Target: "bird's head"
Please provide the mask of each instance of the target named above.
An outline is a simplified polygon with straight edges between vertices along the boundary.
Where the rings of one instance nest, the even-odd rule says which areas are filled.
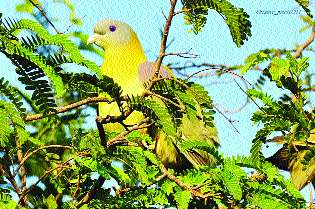
[[[94,34],[88,38],[87,43],[88,44],[94,43],[105,50],[109,49],[111,47],[118,47],[123,46],[129,43],[134,35],[135,35],[135,33],[129,25],[123,22],[118,21],[109,19],[103,19],[105,20],[101,20],[95,25],[94,30]]]

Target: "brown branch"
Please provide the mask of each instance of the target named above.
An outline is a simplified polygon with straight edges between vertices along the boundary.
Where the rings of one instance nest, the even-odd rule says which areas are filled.
[[[74,159],[72,158],[71,158],[66,161],[56,166],[56,167],[46,171],[45,172],[39,179],[26,190],[23,192],[22,193],[19,200],[19,203],[23,201],[22,200],[26,197],[27,197],[28,193],[32,191],[36,186],[37,185],[45,178],[46,178],[47,175],[60,168],[69,168],[69,165],[66,164],[70,163],[68,162]]]
[[[164,53],[164,56],[177,56],[183,58],[198,58],[199,56],[198,54],[194,54],[189,51],[193,50],[191,48],[190,50],[186,52],[170,53]]]
[[[76,184],[76,189],[72,195],[72,199],[75,200],[76,200],[78,194],[80,190],[80,186],[81,174],[79,174],[78,179],[77,186]]]
[[[120,196],[127,192],[139,189],[139,188],[144,189],[149,187],[165,178],[166,176],[167,175],[163,174],[157,177],[151,182],[147,184],[146,185],[141,187],[137,186],[126,187],[116,190],[115,194],[118,196]]]
[[[133,111],[128,111],[123,114],[118,116],[114,116],[108,115],[104,117],[101,116],[97,116],[96,118],[96,122],[100,124],[113,123],[117,122],[121,122],[127,118]]]
[[[104,183],[105,182],[105,178],[101,176],[99,176],[99,177],[93,186],[91,190],[87,192],[84,196],[78,203],[76,206],[78,208],[82,207],[81,206],[90,202],[95,194],[96,194]]]
[[[170,0],[171,4],[170,10],[164,28],[161,41],[160,48],[159,56],[156,61],[156,71],[154,77],[154,78],[158,78],[159,73],[162,62],[164,57],[165,57],[165,53],[167,41],[168,36],[170,27],[171,25],[172,20],[174,16],[175,7],[177,2],[177,0]]]
[[[110,147],[119,143],[128,143],[128,145],[132,146],[139,145],[125,140],[124,141],[125,136],[126,136],[133,131],[136,130],[147,128],[153,124],[142,125],[149,122],[150,120],[149,118],[145,118],[137,124],[133,126],[127,130],[126,130],[122,132],[118,135],[107,142],[107,147]]]
[[[53,28],[56,32],[56,33],[61,34],[61,33],[49,19],[50,18],[48,18],[46,13],[41,5],[34,2],[32,1],[34,0],[27,0],[35,7],[36,7],[45,19]]]
[[[298,58],[302,55],[302,51],[306,48],[313,42],[315,37],[315,32],[313,28],[311,35],[309,37],[303,44],[299,45],[296,51],[293,56],[296,58]]]
[[[185,110],[185,106],[182,104],[178,104],[171,100],[172,99],[167,98],[155,93],[148,90],[146,90],[146,95],[155,97],[165,101],[166,102],[171,104],[175,106],[180,109],[180,112],[184,112]]]
[[[19,195],[21,194],[20,188],[18,186],[13,175],[11,173],[9,167],[5,167],[5,165],[4,164],[0,164],[0,174],[2,174],[2,172],[11,184],[15,192]],[[7,160],[6,158],[5,160]]]
[[[208,198],[209,197],[222,197],[222,194],[216,193],[204,193],[197,190],[186,184],[175,176],[168,172],[166,168],[162,165],[161,166],[161,170],[164,175],[166,175],[166,177],[172,181],[173,181],[179,186],[183,189],[189,191],[193,196],[198,197],[204,199]]]
[[[19,165],[20,170],[19,175],[19,179],[20,177],[22,187],[21,192],[21,193],[25,192],[27,188],[26,187],[26,170],[22,163],[20,167]],[[23,159],[23,155],[24,155],[22,151],[22,147],[19,138],[16,138],[17,156],[18,162],[21,162]],[[26,197],[20,197],[20,201],[22,206],[26,206],[25,205],[27,201]],[[15,176],[15,174],[12,175]]]
[[[34,154],[43,149],[52,148],[58,148],[69,149],[73,148],[71,146],[57,145],[48,145],[41,147],[31,152],[24,157],[18,162],[20,162],[19,165],[15,171],[13,175],[14,177],[16,174],[23,165],[28,159],[29,158]]]
[[[230,70],[236,70],[240,68],[242,66],[237,65],[235,66],[231,66],[224,64],[216,64],[204,63],[198,64],[191,62],[187,62],[183,65],[185,66],[170,66],[171,69],[178,71],[185,70],[183,69],[195,68],[208,67],[205,69],[201,71],[203,71],[211,69],[215,69]]]
[[[90,97],[80,101],[64,106],[56,108],[57,109],[46,114],[39,113],[41,114],[28,115],[23,119],[27,122],[40,119],[53,115],[66,112],[70,110],[74,109],[87,104],[101,102],[105,102],[110,103],[114,102],[114,99],[110,100],[104,97]]]

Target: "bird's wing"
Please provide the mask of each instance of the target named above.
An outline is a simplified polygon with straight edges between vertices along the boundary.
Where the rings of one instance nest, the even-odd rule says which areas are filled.
[[[197,116],[193,118],[188,118],[188,116],[184,115],[182,120],[182,124],[180,128],[181,136],[182,140],[187,140],[191,139],[205,141],[210,144],[217,146],[219,142],[216,129],[213,127],[207,127],[203,121],[202,117],[198,118]],[[199,150],[186,150],[183,154],[188,161],[194,166],[205,165],[209,165],[214,164],[215,160],[214,157],[203,151]],[[156,149],[162,149],[160,150],[156,150],[157,154],[164,155],[159,158],[165,158],[168,163],[173,160],[175,160],[175,157],[165,156],[166,151],[164,149],[168,148],[168,149],[173,151],[179,147],[180,143],[176,141],[175,142],[167,136],[162,137],[158,136],[153,137],[160,140],[157,140]],[[150,62],[145,62],[139,65],[139,80],[144,83],[150,81],[153,77],[156,71],[156,63]],[[161,66],[159,73],[160,77],[174,77],[173,74],[167,67]],[[201,113],[201,107],[196,103],[197,107],[196,107],[198,115],[202,114]],[[168,146],[163,146],[162,142],[168,144]],[[172,149],[171,144],[175,145]]]
[[[291,152],[289,150],[286,145],[284,146],[275,153],[275,154],[268,158],[265,159],[270,162],[274,165],[278,167],[278,168],[286,171],[290,171],[291,177],[293,183],[299,191],[300,190],[304,188],[307,184],[314,180],[315,176],[315,160],[313,159],[310,161],[308,165],[304,165],[303,160],[304,162],[304,157],[307,152],[307,150],[302,150]]]
[[[140,64],[139,67],[138,72],[139,80],[144,83],[149,81],[153,78],[156,71],[156,63],[147,61]],[[161,66],[159,71],[159,75],[162,77],[173,77],[171,71],[168,69],[162,66]]]
[[[293,159],[290,163],[290,171],[292,179],[293,184],[300,190],[306,186],[306,185],[314,180],[315,176],[315,160],[313,159],[310,161],[308,165],[304,165],[303,161],[304,157],[307,152],[307,150],[303,150],[296,152],[293,157]]]

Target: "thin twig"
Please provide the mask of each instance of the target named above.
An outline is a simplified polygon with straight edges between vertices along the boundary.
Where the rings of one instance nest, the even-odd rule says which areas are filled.
[[[27,188],[26,187],[26,170],[24,166],[20,163],[21,166],[19,166],[20,171],[19,173],[19,177],[21,181],[22,188],[21,189],[21,193],[25,192]],[[19,138],[16,138],[17,156],[18,162],[22,162],[23,158],[23,154],[24,155],[22,150],[22,146]],[[25,196],[22,200],[21,198],[21,205],[25,205],[27,201],[26,197]],[[17,174],[13,174],[14,177]]]
[[[46,171],[36,182],[29,187],[29,189],[28,189],[21,194],[19,201],[19,204],[22,200],[23,199],[27,196],[29,192],[30,192],[45,178],[46,178],[47,175],[60,168],[69,168],[69,165],[66,164],[70,163],[68,162],[74,159],[72,158],[69,159],[61,164],[56,166],[56,167]]]
[[[81,174],[79,174],[78,179],[77,186],[76,184],[76,189],[72,195],[72,199],[75,200],[76,200],[78,194],[80,190],[80,186]]]
[[[20,188],[18,186],[13,175],[11,173],[9,167],[5,167],[4,164],[0,164],[0,174],[4,173],[4,174],[7,179],[11,184],[15,192],[19,195],[21,194]]]
[[[69,149],[73,148],[71,146],[59,145],[45,145],[47,146],[40,147],[37,149],[31,152],[21,159],[21,160],[19,164],[19,165],[15,171],[14,170],[13,176],[17,175],[16,174],[25,162],[34,154],[43,149],[54,148],[58,148]]]
[[[32,1],[34,0],[27,0],[35,7],[36,7],[45,19],[53,28],[56,32],[56,33],[61,34],[61,33],[49,19],[47,16],[47,15],[43,8],[40,4],[36,4],[36,3]]]
[[[99,191],[99,188],[101,188],[105,181],[105,178],[103,176],[99,176],[99,177],[95,183],[94,184],[91,190],[87,192],[84,196],[78,203],[76,206],[76,208],[80,208],[81,206],[90,202],[95,194]]]
[[[198,54],[194,54],[189,51],[193,50],[191,48],[190,50],[186,52],[170,53],[165,53],[164,56],[177,56],[183,58],[198,58],[199,56]]]
[[[297,50],[296,51],[293,56],[296,58],[298,58],[302,55],[302,51],[306,48],[314,41],[315,36],[315,32],[313,29],[312,32],[308,39],[302,44],[298,46]]]
[[[126,187],[116,190],[115,194],[118,196],[120,196],[127,192],[134,190],[140,189],[144,189],[149,187],[165,178],[166,176],[166,174],[163,174],[157,177],[151,182],[150,183],[145,185],[146,186],[139,187],[138,185],[129,187]]]
[[[179,179],[175,176],[168,172],[166,168],[162,165],[161,166],[161,170],[164,175],[166,175],[166,177],[172,181],[173,181],[179,186],[183,189],[189,191],[193,196],[198,197],[204,199],[208,198],[209,197],[221,197],[222,199],[222,194],[218,193],[205,193],[201,192],[198,190],[196,190],[190,186],[186,184],[181,180]]]
[[[175,106],[180,109],[181,112],[184,112],[185,110],[185,106],[181,105],[176,103],[170,99],[162,96],[153,92],[147,90],[147,92],[146,90],[147,95],[152,95],[152,96],[160,99],[165,101],[166,102],[171,104]]]
[[[29,115],[24,118],[25,121],[28,122],[35,120],[41,119],[49,116],[54,115],[61,113],[67,112],[68,111],[79,107],[87,104],[101,102],[105,102],[110,103],[114,102],[114,99],[110,100],[104,97],[90,97],[80,101],[64,106],[56,108],[56,110],[54,111],[48,112],[50,113],[44,114],[40,113],[40,114]]]
[[[217,112],[219,112],[219,114],[221,114],[232,126],[235,130],[236,132],[240,134],[240,133],[233,123],[234,122],[236,122],[230,119],[220,110],[215,106],[214,107]]]
[[[174,16],[174,12],[177,1],[178,0],[170,0],[171,4],[170,10],[164,28],[161,41],[160,48],[159,56],[156,61],[156,71],[154,77],[154,78],[158,78],[159,73],[162,62],[164,57],[165,57],[165,53],[167,41],[168,36],[170,27],[171,25],[172,20]]]
[[[148,123],[150,120],[150,118],[145,118],[137,124],[133,126],[127,130],[126,130],[122,132],[118,135],[112,139],[107,142],[107,147],[109,147],[118,144],[116,143],[121,143],[126,142],[130,144],[128,145],[136,145],[138,144],[131,143],[125,140],[124,139],[125,135],[126,136],[133,131],[136,130],[147,128],[151,126],[153,124],[142,125]]]

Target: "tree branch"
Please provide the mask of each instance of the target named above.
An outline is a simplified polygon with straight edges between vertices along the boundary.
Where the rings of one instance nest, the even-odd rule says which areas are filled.
[[[104,102],[111,103],[115,101],[116,100],[112,99],[110,100],[104,97],[90,97],[74,103],[72,103],[72,104],[56,108],[56,111],[52,111],[46,114],[42,114],[42,113],[39,114],[29,115],[24,118],[25,121],[28,122],[35,120],[41,119],[49,116],[54,115],[61,113],[67,112],[68,111],[79,107],[87,104],[100,102]]]
[[[56,32],[56,33],[61,34],[62,34],[49,19],[47,16],[47,15],[43,8],[40,4],[36,4],[36,3],[32,1],[34,0],[27,0],[35,7],[36,7],[45,19],[53,28]]]
[[[22,166],[28,159],[29,158],[34,154],[43,149],[52,148],[58,148],[69,149],[73,148],[71,146],[57,145],[47,145],[42,147],[41,147],[33,151],[28,154],[22,159],[20,161],[19,165],[15,171],[14,170],[13,176],[15,176],[18,171]]]
[[[126,187],[116,190],[115,194],[118,196],[120,196],[127,192],[134,190],[140,189],[144,189],[149,187],[165,178],[166,176],[167,175],[163,174],[159,176],[154,179],[153,181],[146,185],[141,187],[142,186],[136,185],[137,186]]]
[[[182,104],[178,104],[170,99],[162,96],[153,92],[152,92],[148,90],[146,90],[146,95],[155,97],[165,101],[166,102],[171,104],[175,106],[180,109],[181,112],[184,112],[185,110],[185,106]]]
[[[164,56],[177,56],[183,58],[198,58],[199,56],[198,54],[194,54],[189,51],[193,50],[191,49],[186,52],[170,53],[164,53]]]
[[[95,183],[94,184],[91,190],[87,192],[84,196],[78,203],[76,206],[78,208],[79,208],[83,205],[89,203],[92,199],[93,197],[98,191],[104,183],[105,182],[105,178],[101,176],[99,176],[99,177]]]
[[[117,144],[118,143],[127,142],[128,144],[128,141],[124,140],[125,135],[126,136],[133,131],[136,130],[147,128],[153,124],[142,125],[149,122],[150,120],[149,118],[145,118],[137,124],[133,126],[129,129],[122,132],[118,135],[107,142],[107,147],[109,147]],[[134,145],[136,144],[130,143],[130,145]]]
[[[193,196],[198,197],[204,199],[205,199],[209,197],[222,197],[222,194],[218,193],[204,193],[197,190],[186,184],[175,176],[168,172],[164,165],[161,165],[161,170],[164,175],[169,179],[174,182],[183,189],[189,191]]]
[[[22,193],[19,200],[19,203],[22,202],[22,201],[28,194],[30,192],[35,188],[37,184],[38,184],[45,178],[46,178],[47,175],[60,168],[67,168],[70,166],[66,164],[70,163],[68,162],[74,159],[72,158],[71,158],[66,161],[56,166],[56,167],[46,171],[39,179],[26,190],[23,192]]]
[[[166,21],[163,32],[161,41],[160,48],[159,56],[156,61],[156,71],[154,77],[154,78],[158,78],[159,72],[163,59],[165,56],[166,45],[169,32],[169,31],[173,17],[174,17],[175,5],[176,7],[177,0],[170,0],[171,4],[171,6],[168,17]]]
[[[96,118],[96,122],[100,124],[105,124],[110,122],[112,123],[116,122],[120,122],[126,119],[133,111],[128,111],[123,114],[118,116],[114,116],[108,115],[106,117],[98,116]]]
[[[21,194],[21,192],[16,182],[14,177],[11,173],[9,167],[5,167],[5,165],[4,164],[0,164],[0,174],[4,173],[5,176],[11,184],[15,192],[19,195]],[[5,160],[7,160],[6,158]]]
[[[26,185],[26,170],[22,163],[20,167],[19,165],[20,172],[19,173],[19,177],[21,181],[22,188],[21,189],[21,193],[25,192],[27,190]],[[23,158],[23,155],[22,146],[19,138],[16,138],[16,139],[17,155],[18,162],[21,162]],[[20,201],[22,206],[26,206],[25,205],[27,201],[27,199],[24,195],[23,199],[22,197],[20,197]],[[15,176],[15,174],[12,175]]]
[[[293,56],[296,58],[298,58],[302,55],[302,51],[306,48],[314,41],[315,35],[315,31],[313,28],[311,35],[309,37],[303,44],[299,45],[296,51]]]

